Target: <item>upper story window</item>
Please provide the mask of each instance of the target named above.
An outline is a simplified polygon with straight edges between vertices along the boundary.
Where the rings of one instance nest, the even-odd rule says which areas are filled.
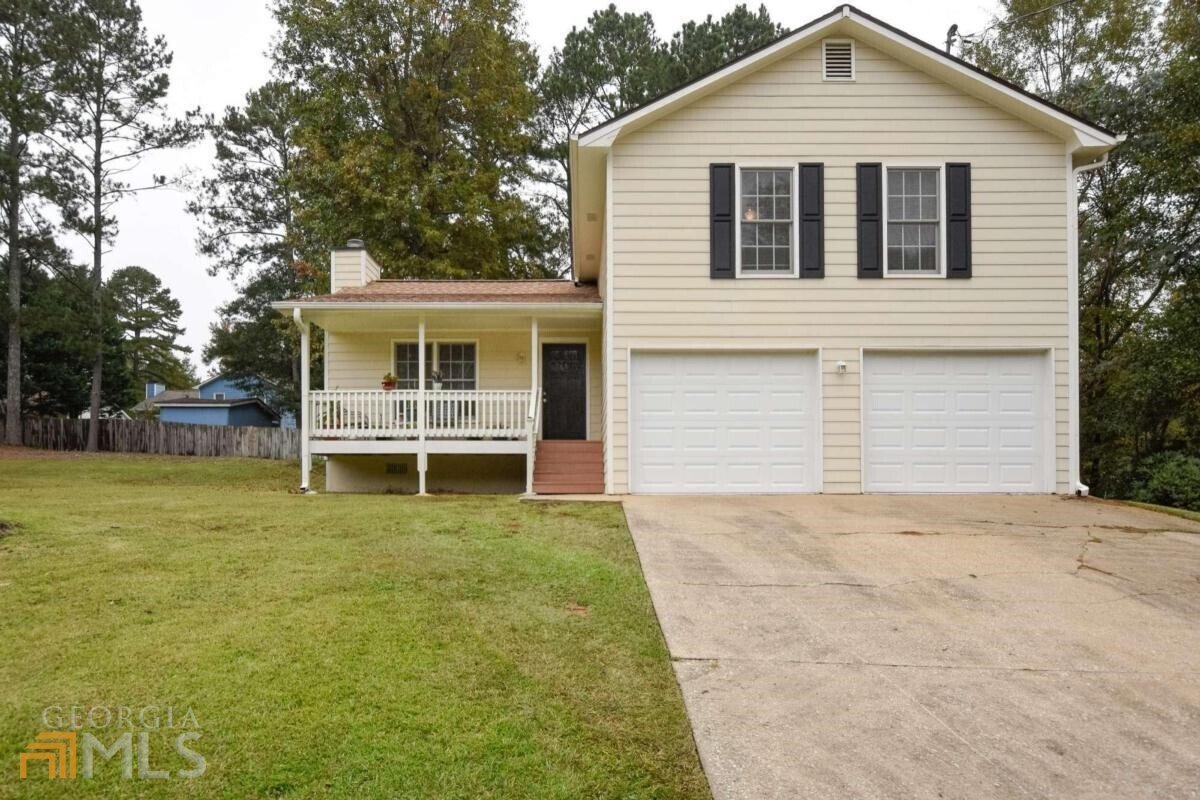
[[[224,401],[226,398],[226,394],[223,392],[217,392],[213,394],[213,399],[217,401]]]
[[[433,389],[432,375],[434,371],[440,373],[442,390],[476,390],[477,361],[475,343],[449,342],[427,342],[425,358],[426,364],[426,389]],[[395,346],[395,364],[394,373],[397,378],[397,388],[413,390],[418,388],[419,375],[418,346],[417,342],[398,342]]]
[[[940,168],[888,167],[886,171],[887,219],[886,275],[940,275]]]
[[[745,275],[789,275],[794,273],[792,250],[793,234],[793,169],[744,168],[739,171],[739,273]]]

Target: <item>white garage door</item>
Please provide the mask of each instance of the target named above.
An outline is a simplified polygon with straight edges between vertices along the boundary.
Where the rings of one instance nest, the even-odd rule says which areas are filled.
[[[1046,354],[1036,353],[867,353],[864,358],[864,487],[866,492],[961,493],[1053,491],[1053,445],[1053,413]]]
[[[633,355],[631,374],[631,490],[642,493],[761,493],[812,492],[818,489],[817,451],[819,390],[816,354],[774,353],[647,353]]]

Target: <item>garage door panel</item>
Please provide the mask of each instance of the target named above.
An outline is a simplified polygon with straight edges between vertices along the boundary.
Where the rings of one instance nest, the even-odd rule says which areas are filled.
[[[880,492],[1028,492],[1051,491],[1047,474],[1052,453],[1046,442],[1054,423],[1050,402],[1049,374],[1043,353],[867,353],[864,358],[864,490]]]
[[[632,490],[636,492],[675,493],[704,492],[804,492],[817,490],[816,444],[819,376],[815,354],[793,353],[635,353],[631,365],[631,426]]]

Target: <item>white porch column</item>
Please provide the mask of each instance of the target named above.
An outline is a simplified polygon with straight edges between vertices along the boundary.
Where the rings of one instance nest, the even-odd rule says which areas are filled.
[[[533,390],[538,389],[539,383],[539,344],[538,319],[534,316],[531,320],[531,355],[530,359],[531,369],[531,378],[530,385]]]
[[[425,318],[423,314],[419,319],[418,326],[418,436],[419,446],[417,456],[418,482],[418,495],[426,495],[426,490],[427,455],[426,450],[426,405],[425,390],[426,374],[425,351]]]
[[[311,458],[311,448],[310,437],[312,429],[310,387],[310,324],[304,321],[299,307],[293,310],[293,319],[300,332],[300,387],[301,405],[300,409],[301,433],[300,453],[301,465],[301,491],[305,493],[310,492]]]
[[[539,345],[538,322],[537,317],[531,317],[531,348],[530,355],[531,377],[530,383],[531,391],[531,404],[540,403],[539,370]],[[537,440],[537,432],[536,427],[531,425],[529,429],[527,460],[527,483],[526,490],[527,494],[533,494],[534,470],[534,463]]]

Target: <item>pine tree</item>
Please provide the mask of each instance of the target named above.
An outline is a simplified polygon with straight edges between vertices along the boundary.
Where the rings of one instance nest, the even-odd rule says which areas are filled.
[[[122,199],[142,191],[168,185],[163,176],[135,186],[124,179],[148,152],[187,145],[200,135],[197,110],[175,120],[167,115],[165,105],[172,57],[162,36],[151,38],[142,24],[141,9],[135,0],[77,0],[71,18],[73,48],[63,64],[66,73],[60,85],[65,113],[54,129],[54,141],[71,168],[73,188],[63,207],[67,226],[88,238],[92,254],[89,278],[96,331],[90,397],[91,420],[98,419],[103,395],[104,356],[99,333],[104,327],[103,255],[105,246],[114,240],[118,227],[113,208]],[[89,426],[87,450],[97,449],[98,425]]]

